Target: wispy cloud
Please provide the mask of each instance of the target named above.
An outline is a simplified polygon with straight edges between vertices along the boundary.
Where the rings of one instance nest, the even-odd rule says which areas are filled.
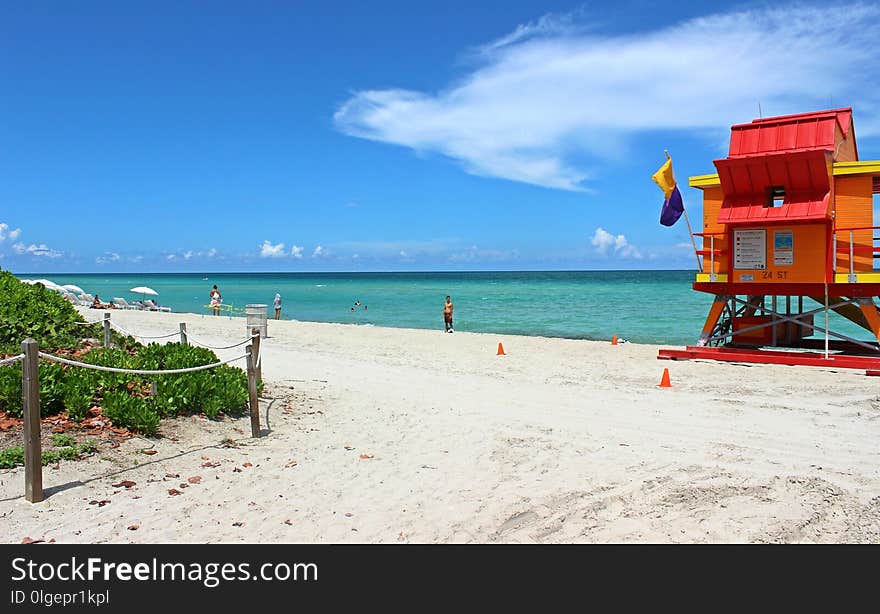
[[[594,247],[596,252],[603,256],[607,256],[611,255],[626,258],[631,258],[640,259],[642,256],[640,250],[635,246],[631,244],[623,234],[619,234],[615,235],[598,226],[591,239],[591,243]]]
[[[327,252],[325,248],[320,245],[318,245],[314,250],[312,256],[314,258],[322,257],[323,256],[327,255]]]
[[[117,253],[113,252],[105,252],[102,256],[96,257],[95,262],[98,264],[105,264],[117,262],[121,260],[121,256]]]
[[[44,244],[37,245],[35,244],[26,245],[20,242],[13,245],[13,250],[20,255],[30,255],[38,257],[57,258],[61,257],[64,253],[50,248]]]
[[[303,248],[301,246],[293,245],[291,249],[291,256],[298,259],[301,259],[302,257]]]
[[[619,154],[629,137],[656,130],[723,131],[733,122],[751,120],[758,99],[766,113],[781,114],[827,107],[830,93],[844,104],[857,106],[860,136],[880,135],[880,63],[876,62],[876,27],[880,4],[859,3],[830,6],[785,5],[712,15],[642,33],[605,35],[592,31],[569,16],[547,16],[477,50],[478,67],[457,82],[434,94],[397,88],[356,92],[334,115],[336,127],[348,135],[405,146],[421,152],[435,152],[460,162],[469,173],[567,190],[579,190],[602,162]]]
[[[517,250],[505,251],[507,250],[486,249],[482,249],[473,244],[471,247],[448,255],[447,260],[452,263],[500,262],[515,260],[519,255]]]
[[[8,238],[11,242],[17,240],[21,233],[21,228],[11,229],[9,225],[5,223],[0,223],[0,243]]]

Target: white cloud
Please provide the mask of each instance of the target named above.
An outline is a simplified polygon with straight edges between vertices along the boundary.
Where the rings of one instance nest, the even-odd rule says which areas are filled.
[[[182,253],[183,257],[185,260],[189,260],[195,255],[193,251],[189,249],[189,251]]]
[[[265,258],[279,258],[285,255],[284,243],[273,244],[269,241],[265,239],[260,249],[260,257]]]
[[[215,248],[210,248],[204,255],[208,258],[212,258],[216,256],[218,252],[219,251]]]
[[[25,254],[40,257],[57,258],[61,257],[64,253],[50,248],[44,244],[37,245],[33,244],[26,246],[20,242],[13,245],[13,248],[16,253],[21,255]]]
[[[166,260],[170,262],[175,261],[177,257],[175,254],[169,254],[166,256]]]
[[[11,231],[8,224],[4,223],[0,223],[0,242],[1,242],[8,238],[11,241],[15,241],[20,235],[22,231],[18,228]]]
[[[447,258],[449,262],[458,263],[470,263],[491,261],[492,262],[503,262],[518,258],[519,254],[517,250],[507,251],[491,249],[482,249],[473,244],[471,247],[462,251],[451,253]]]
[[[293,245],[291,249],[291,256],[298,259],[303,257],[302,256],[303,249],[301,246]]]
[[[827,108],[830,96],[856,108],[859,136],[880,135],[880,62],[876,62],[876,24],[880,14],[880,4],[856,4],[812,7],[797,4],[710,15],[639,34],[603,34],[576,27],[571,18],[546,17],[476,50],[477,68],[436,94],[394,88],[358,91],[333,115],[337,128],[348,135],[405,146],[420,152],[435,152],[460,162],[469,173],[568,190],[582,189],[597,163],[619,155],[628,137],[657,130],[702,131],[713,140],[733,123],[752,120],[759,99],[767,116]]]
[[[105,254],[96,258],[95,261],[98,264],[104,264],[108,263],[117,262],[121,260],[121,256],[117,253],[113,252],[105,252]]]
[[[406,259],[407,255],[406,251],[402,250],[399,252],[399,256]]]
[[[318,245],[313,252],[312,257],[314,258],[318,257],[325,256],[327,252],[326,251],[322,246]]]
[[[614,255],[624,258],[634,258],[638,259],[642,257],[640,250],[635,246],[629,243],[624,234],[614,235],[599,226],[595,231],[591,239],[591,243],[595,248],[596,252],[604,256]]]

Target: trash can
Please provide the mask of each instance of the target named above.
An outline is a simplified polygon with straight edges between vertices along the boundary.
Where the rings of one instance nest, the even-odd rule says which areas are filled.
[[[245,311],[246,317],[247,333],[250,334],[253,328],[260,328],[260,338],[267,338],[267,304],[248,304]]]

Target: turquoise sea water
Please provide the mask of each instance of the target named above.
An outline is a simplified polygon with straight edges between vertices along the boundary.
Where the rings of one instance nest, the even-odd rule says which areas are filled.
[[[318,273],[138,274],[19,274],[21,278],[47,278],[61,285],[73,283],[106,301],[119,296],[129,301],[142,298],[128,291],[135,286],[148,286],[158,291],[158,302],[178,312],[206,313],[211,285],[217,284],[226,303],[242,310],[249,302],[266,304],[270,312],[275,292],[281,293],[283,302],[282,319],[443,330],[442,309],[446,294],[451,295],[455,306],[454,326],[457,331],[490,332],[585,339],[607,340],[614,334],[636,343],[691,344],[697,339],[713,297],[691,289],[693,271],[560,271],[552,272]],[[356,300],[363,305],[351,312]]]

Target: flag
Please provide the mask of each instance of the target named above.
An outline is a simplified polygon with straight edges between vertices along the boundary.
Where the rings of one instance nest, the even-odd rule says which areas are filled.
[[[667,156],[667,160],[652,177],[653,181],[663,190],[665,198],[662,208],[660,218],[660,223],[665,226],[671,226],[675,224],[684,210],[682,198],[674,178],[672,166],[672,160]]]

